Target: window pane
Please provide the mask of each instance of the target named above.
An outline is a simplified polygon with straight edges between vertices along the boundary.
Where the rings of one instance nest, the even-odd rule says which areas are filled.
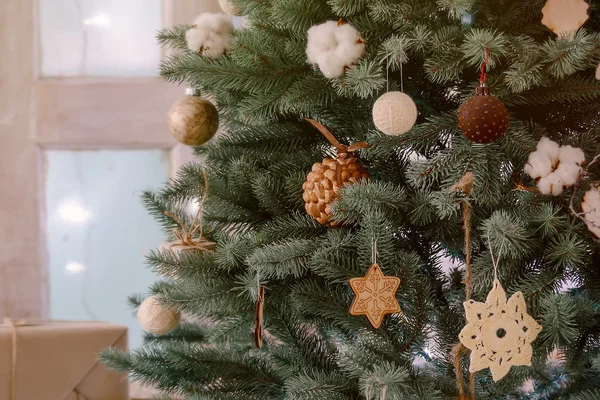
[[[130,347],[137,347],[141,342],[142,330],[127,303],[127,296],[136,293],[146,293],[148,288],[157,278],[144,264],[145,254],[162,243],[164,237],[158,225],[141,205],[140,196],[142,190],[161,186],[168,178],[168,152],[160,150],[142,150],[138,151],[46,151],[46,236],[49,259],[50,303],[51,318],[75,320],[103,320],[129,326]]]
[[[41,70],[43,76],[143,76],[156,75],[160,56],[160,49],[155,40],[156,31],[162,27],[162,0],[39,0],[40,24]]]

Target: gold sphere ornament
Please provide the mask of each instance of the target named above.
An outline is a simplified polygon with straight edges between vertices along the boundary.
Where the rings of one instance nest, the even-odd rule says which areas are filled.
[[[170,109],[168,115],[168,124],[169,128],[176,140],[188,146],[198,146],[203,144],[210,140],[218,130],[219,122],[219,118],[218,113],[214,105],[208,100],[193,95],[189,95],[174,103]]]
[[[572,38],[577,30],[586,22],[589,17],[588,12],[589,4],[584,0],[548,0],[542,10],[543,18],[541,22],[560,37]]]
[[[151,333],[160,335],[165,334],[173,330],[180,323],[180,313],[161,304],[157,296],[153,295],[145,299],[139,307],[137,315],[139,321],[143,328]]]
[[[415,102],[406,94],[399,91],[392,91],[384,94],[376,100],[372,111],[373,121],[377,129],[387,135],[399,135],[410,131],[416,122],[418,114],[418,111]]]
[[[460,128],[463,133],[471,142],[485,144],[492,143],[503,136],[508,128],[509,124],[509,112],[503,102],[494,96],[490,95],[489,88],[484,86],[477,87],[475,96],[470,98],[460,107],[458,115],[458,123]]]

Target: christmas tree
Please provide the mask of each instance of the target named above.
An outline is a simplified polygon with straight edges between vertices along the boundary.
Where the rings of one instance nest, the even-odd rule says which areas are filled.
[[[600,3],[571,0],[227,0],[227,11],[245,16],[245,27],[234,30],[224,15],[202,15],[194,25],[169,27],[157,35],[162,45],[178,50],[161,64],[162,78],[197,89],[203,98],[193,97],[192,119],[173,109],[174,131],[202,129],[201,134],[184,143],[196,145],[197,162],[184,166],[164,188],[144,193],[143,203],[176,243],[148,254],[148,265],[164,278],[150,289],[152,298],[145,346],[125,354],[108,349],[101,357],[113,369],[129,372],[134,379],[162,390],[166,396],[206,399],[600,399],[600,174],[600,86],[594,75],[600,59]],[[214,139],[215,116],[205,98],[215,103],[223,133]],[[186,212],[186,204],[198,202],[202,206],[195,218]],[[138,308],[146,296],[134,296],[130,302]]]

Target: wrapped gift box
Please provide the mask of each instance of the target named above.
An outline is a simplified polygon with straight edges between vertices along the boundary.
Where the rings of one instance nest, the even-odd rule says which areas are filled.
[[[37,322],[19,321],[3,323],[0,319],[0,399],[5,400],[128,400],[128,385],[126,376],[108,370],[97,361],[98,353],[109,346],[125,350],[127,346],[127,327],[101,322]]]

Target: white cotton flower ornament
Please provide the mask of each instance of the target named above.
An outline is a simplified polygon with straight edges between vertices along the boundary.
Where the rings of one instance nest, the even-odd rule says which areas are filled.
[[[524,172],[531,176],[532,178],[537,179],[549,175],[553,170],[553,163],[551,159],[547,154],[537,151],[530,154],[527,162],[524,168]]]
[[[330,79],[344,75],[345,68],[355,63],[362,55],[365,47],[364,42],[355,28],[346,23],[333,21],[327,21],[325,23],[313,26],[307,31],[308,38],[306,51],[308,62],[317,65],[326,78]]]
[[[569,145],[561,146],[547,137],[542,137],[538,143],[536,151],[530,154],[527,162],[524,168],[524,172],[537,181],[537,187],[541,194],[557,196],[562,194],[565,188],[575,184],[579,178],[582,172],[581,166],[585,161],[585,154],[581,149],[573,147]]]
[[[560,145],[547,137],[542,137],[538,143],[536,147],[539,153],[543,153],[549,157],[552,163],[558,162],[560,150]]]
[[[188,47],[191,51],[197,52],[212,58],[217,58],[227,50],[230,44],[233,30],[233,26],[231,16],[219,13],[202,13],[197,17],[192,26],[186,33],[186,40]]]
[[[561,146],[559,152],[559,161],[562,163],[571,163],[581,165],[585,160],[585,155],[583,151],[579,148],[575,148],[569,145]]]

